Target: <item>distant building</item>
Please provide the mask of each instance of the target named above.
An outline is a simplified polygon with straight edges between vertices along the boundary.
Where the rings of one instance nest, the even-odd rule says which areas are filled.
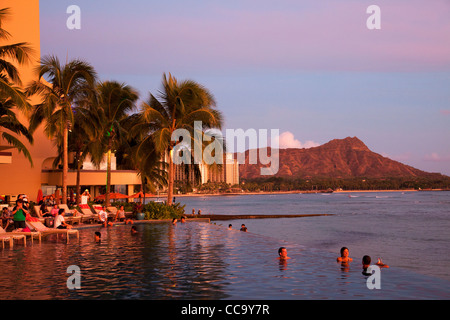
[[[195,186],[209,182],[218,183],[222,183],[224,182],[231,185],[239,184],[239,166],[237,161],[230,152],[224,155],[224,162],[222,165],[212,166],[202,163],[201,162],[196,169],[194,164],[180,164],[174,165],[174,181],[184,183],[189,182],[191,186]]]

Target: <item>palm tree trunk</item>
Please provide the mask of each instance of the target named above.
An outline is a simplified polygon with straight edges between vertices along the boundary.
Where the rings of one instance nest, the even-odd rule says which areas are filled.
[[[167,203],[169,206],[172,205],[173,192],[174,174],[174,170],[172,155],[172,150],[169,150],[169,167],[168,171],[169,176],[168,187],[168,192]]]
[[[67,186],[68,166],[68,126],[66,123],[64,126],[63,151],[63,165],[62,186],[62,204],[66,204],[67,202]]]
[[[110,206],[110,192],[111,180],[110,182],[111,176],[111,148],[109,148],[107,154],[107,179],[106,190],[105,205],[106,207]]]
[[[81,154],[78,150],[76,156],[77,165],[77,169],[76,186],[76,204],[80,204],[82,202],[80,201],[81,191],[80,179],[81,173],[81,162],[80,160]]]

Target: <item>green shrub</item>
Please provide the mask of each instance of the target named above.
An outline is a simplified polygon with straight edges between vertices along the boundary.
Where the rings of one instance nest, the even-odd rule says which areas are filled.
[[[144,205],[142,210],[145,214],[145,219],[168,219],[179,218],[184,215],[185,209],[184,211],[185,205],[181,205],[180,203],[176,203],[171,206],[166,205],[165,203],[159,202],[153,202],[153,201]]]

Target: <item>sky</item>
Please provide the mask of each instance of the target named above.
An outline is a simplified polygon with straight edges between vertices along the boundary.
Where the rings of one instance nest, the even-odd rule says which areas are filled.
[[[450,175],[450,18],[450,1],[446,0],[230,0],[166,0],[162,1],[142,0],[115,1],[99,0],[40,0],[41,56],[56,55],[62,60],[80,58],[94,65],[101,80],[114,80],[126,83],[139,91],[142,100],[148,99],[149,92],[156,94],[161,87],[162,73],[170,73],[179,80],[191,79],[203,85],[212,92],[225,121],[222,131],[226,138],[226,129],[280,130],[280,147],[307,148],[321,145],[333,139],[358,137],[374,152],[422,170]],[[68,22],[80,21],[79,29],[68,28]],[[70,5],[78,5],[79,13],[67,10]],[[379,13],[367,9],[376,4]],[[379,29],[370,27],[379,21]]]

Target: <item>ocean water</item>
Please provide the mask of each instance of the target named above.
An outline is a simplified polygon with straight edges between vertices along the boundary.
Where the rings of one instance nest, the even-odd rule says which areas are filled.
[[[228,220],[214,223],[198,222],[179,223],[175,226],[168,222],[148,223],[136,223],[139,234],[131,236],[129,224],[103,228],[97,225],[80,230],[80,239],[72,238],[69,244],[60,236],[51,235],[40,243],[24,246],[18,243],[12,248],[7,247],[0,251],[0,300],[58,300],[62,299],[75,300],[112,299],[131,300],[304,300],[315,299],[326,300],[343,299],[354,300],[449,299],[448,261],[446,245],[448,241],[448,193],[360,193],[351,198],[344,194],[310,194],[209,197],[179,197],[176,201],[184,201],[187,210],[195,208],[207,213],[261,214],[266,213],[327,213],[333,216],[298,218],[232,220],[233,230],[227,230]],[[363,275],[360,260],[364,254],[382,258],[391,268],[380,270],[381,289],[369,289],[367,284],[368,277]],[[347,246],[354,260],[347,267],[337,263],[336,258],[342,245]],[[67,269],[76,265],[80,271],[80,288],[70,289],[66,283],[73,274]],[[279,246],[285,246],[291,259],[283,262],[277,259]],[[102,233],[102,241],[98,243],[94,241],[94,231]],[[242,222],[247,225],[249,232],[237,231]]]
[[[236,230],[228,230],[221,226],[203,222],[188,222],[174,226],[168,223],[136,223],[139,234],[130,235],[130,226],[117,226],[109,228],[94,227],[80,230],[80,240],[72,239],[68,245],[61,237],[51,236],[40,244],[19,246],[1,251],[0,296],[1,300],[157,300],[308,300],[312,299],[325,300],[343,299],[352,300],[449,299],[450,283],[396,268],[382,269],[380,276],[380,289],[369,289],[366,276],[362,275],[360,266],[356,263],[344,267],[337,263],[333,254],[250,232],[246,233]],[[67,282],[74,284],[70,279],[74,274],[67,269],[76,266],[80,269],[79,289],[68,288]],[[280,246],[287,246],[290,259],[283,262],[277,259],[277,251]],[[93,234],[96,230],[102,233],[102,242],[94,242]],[[159,305],[152,304],[152,310]]]
[[[239,229],[241,224],[245,224],[249,232],[334,254],[338,258],[340,248],[344,246],[348,248],[352,258],[359,264],[364,255],[370,255],[373,261],[379,257],[392,268],[399,268],[450,281],[450,257],[449,253],[450,235],[450,192],[422,191],[418,192],[370,192],[318,194],[287,194],[185,197],[178,197],[176,201],[186,205],[186,212],[191,214],[192,208],[201,209],[204,214],[330,214],[332,216],[320,216],[296,218],[258,219],[223,221],[216,221],[216,224],[227,226],[231,223],[234,229]]]

